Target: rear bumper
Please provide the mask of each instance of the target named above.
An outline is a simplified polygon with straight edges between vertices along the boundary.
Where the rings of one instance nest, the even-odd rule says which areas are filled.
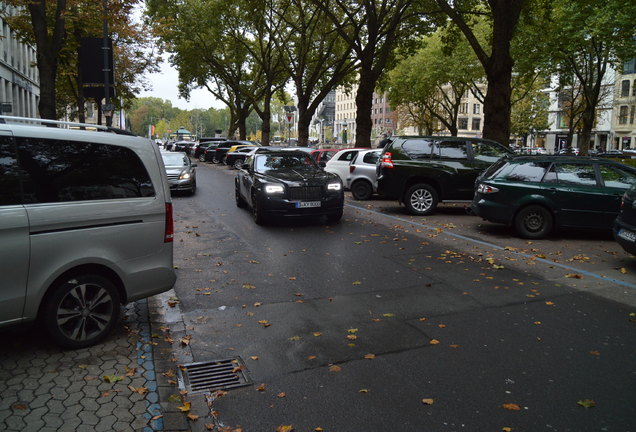
[[[613,230],[613,234],[615,239],[624,250],[631,254],[636,255],[636,226],[629,224],[622,220],[620,216],[614,222]]]

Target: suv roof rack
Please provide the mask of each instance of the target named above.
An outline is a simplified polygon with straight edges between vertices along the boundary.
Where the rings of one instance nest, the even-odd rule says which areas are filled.
[[[69,129],[80,128],[84,130],[90,130],[92,129],[98,131],[111,132],[117,134],[134,136],[134,134],[129,131],[117,128],[107,126],[92,124],[54,120],[37,118],[24,117],[8,116],[0,115],[0,123],[25,123],[45,125],[54,125],[60,127],[65,127]]]

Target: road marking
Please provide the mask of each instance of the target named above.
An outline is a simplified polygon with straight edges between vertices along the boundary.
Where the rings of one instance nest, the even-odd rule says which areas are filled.
[[[442,230],[441,233],[451,237],[503,251],[511,252],[526,258],[532,258],[543,263],[562,268],[567,270],[572,271],[600,280],[607,281],[629,288],[636,289],[636,284],[631,283],[604,276],[564,264],[559,263],[514,250],[507,249],[501,246],[485,241],[476,239],[448,231]],[[385,217],[434,231],[440,227],[434,227],[397,216],[387,214],[348,203],[344,205],[360,210],[363,210],[367,212]]]

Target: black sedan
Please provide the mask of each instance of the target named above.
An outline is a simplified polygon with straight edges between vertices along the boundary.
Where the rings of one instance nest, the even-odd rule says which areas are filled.
[[[264,224],[268,219],[292,217],[326,216],[329,223],[337,223],[343,215],[344,194],[342,184],[338,175],[323,171],[306,152],[294,150],[271,150],[256,152],[246,160],[235,179],[235,194],[237,206],[251,208],[254,220],[258,224]]]

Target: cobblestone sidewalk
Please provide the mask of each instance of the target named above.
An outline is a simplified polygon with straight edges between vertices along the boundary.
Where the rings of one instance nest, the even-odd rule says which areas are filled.
[[[153,345],[148,316],[148,302],[144,300],[128,305],[123,312],[123,324],[114,331],[105,342],[90,348],[71,351],[62,350],[49,342],[40,328],[36,327],[3,329],[0,335],[3,340],[0,349],[0,430],[5,431],[63,432],[68,431],[145,431],[166,430],[167,421],[171,430],[189,430],[187,422],[179,417],[166,417],[162,411],[153,356]],[[166,396],[179,390],[164,387],[163,392]]]

